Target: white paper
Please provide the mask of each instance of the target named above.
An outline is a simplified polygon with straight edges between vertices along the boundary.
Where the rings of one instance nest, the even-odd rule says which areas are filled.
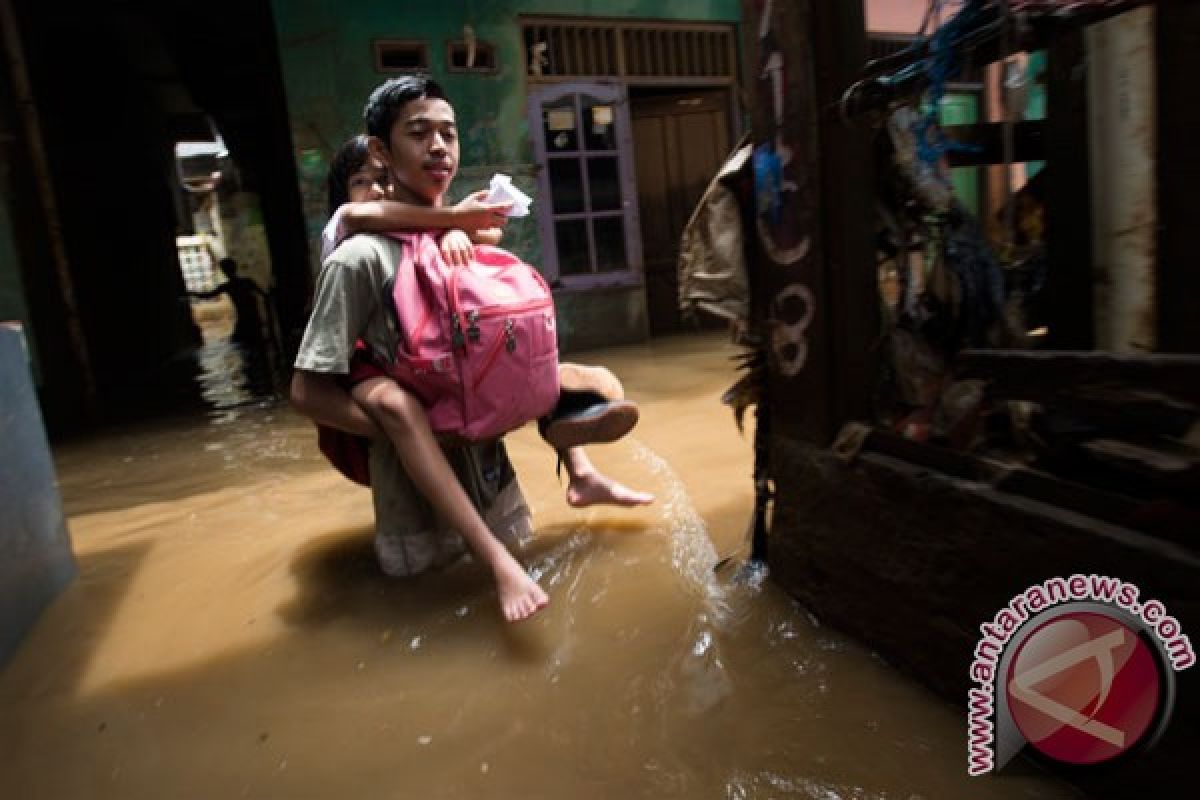
[[[518,188],[513,185],[510,176],[498,173],[492,177],[488,194],[484,202],[495,204],[500,203],[512,203],[511,207],[507,213],[508,217],[523,217],[529,215],[529,209],[532,199]]]

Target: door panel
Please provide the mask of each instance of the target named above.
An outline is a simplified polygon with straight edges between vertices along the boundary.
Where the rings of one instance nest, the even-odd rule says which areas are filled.
[[[727,93],[709,90],[690,93],[631,98],[636,169],[649,319],[652,335],[683,330],[678,305],[678,279],[677,270],[680,236],[696,204],[727,154],[730,138]]]

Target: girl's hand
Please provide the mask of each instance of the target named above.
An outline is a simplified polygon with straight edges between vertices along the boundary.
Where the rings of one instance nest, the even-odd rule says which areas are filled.
[[[502,227],[507,221],[507,213],[512,207],[512,203],[488,203],[484,201],[488,194],[488,190],[480,190],[469,195],[453,207],[454,212],[458,226],[465,231]]]
[[[474,257],[474,248],[471,240],[465,232],[456,229],[445,232],[440,241],[440,248],[443,257],[448,264],[454,267],[466,267]]]

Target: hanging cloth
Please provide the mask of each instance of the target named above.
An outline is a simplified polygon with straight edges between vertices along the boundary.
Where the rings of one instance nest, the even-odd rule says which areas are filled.
[[[749,164],[752,152],[749,136],[745,136],[708,185],[682,234],[678,267],[681,312],[689,316],[699,309],[733,321],[749,319],[749,294],[741,207],[737,186]]]

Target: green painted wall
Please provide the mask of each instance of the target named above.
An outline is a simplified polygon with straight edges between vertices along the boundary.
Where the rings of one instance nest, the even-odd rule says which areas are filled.
[[[940,122],[945,125],[965,125],[977,122],[979,115],[979,99],[975,94],[965,93],[947,93],[941,100],[939,115]],[[981,210],[980,167],[959,167],[951,169],[951,181],[955,196],[971,214],[978,218]]]
[[[294,146],[310,237],[315,241],[326,218],[324,180],[330,154],[347,138],[361,130],[361,108],[370,90],[389,76],[373,70],[373,39],[416,39],[429,43],[432,76],[443,85],[457,109],[462,140],[462,167],[450,199],[483,186],[495,171],[511,173],[519,186],[536,197],[526,114],[525,56],[518,19],[521,13],[639,19],[662,19],[737,22],[741,13],[739,0],[444,0],[434,3],[345,0],[336,4],[323,0],[272,0]],[[491,75],[454,74],[446,71],[446,41],[461,39],[463,24],[471,24],[478,38],[496,45],[499,70]],[[541,260],[534,216],[512,221],[507,228],[505,246],[535,264]]]

